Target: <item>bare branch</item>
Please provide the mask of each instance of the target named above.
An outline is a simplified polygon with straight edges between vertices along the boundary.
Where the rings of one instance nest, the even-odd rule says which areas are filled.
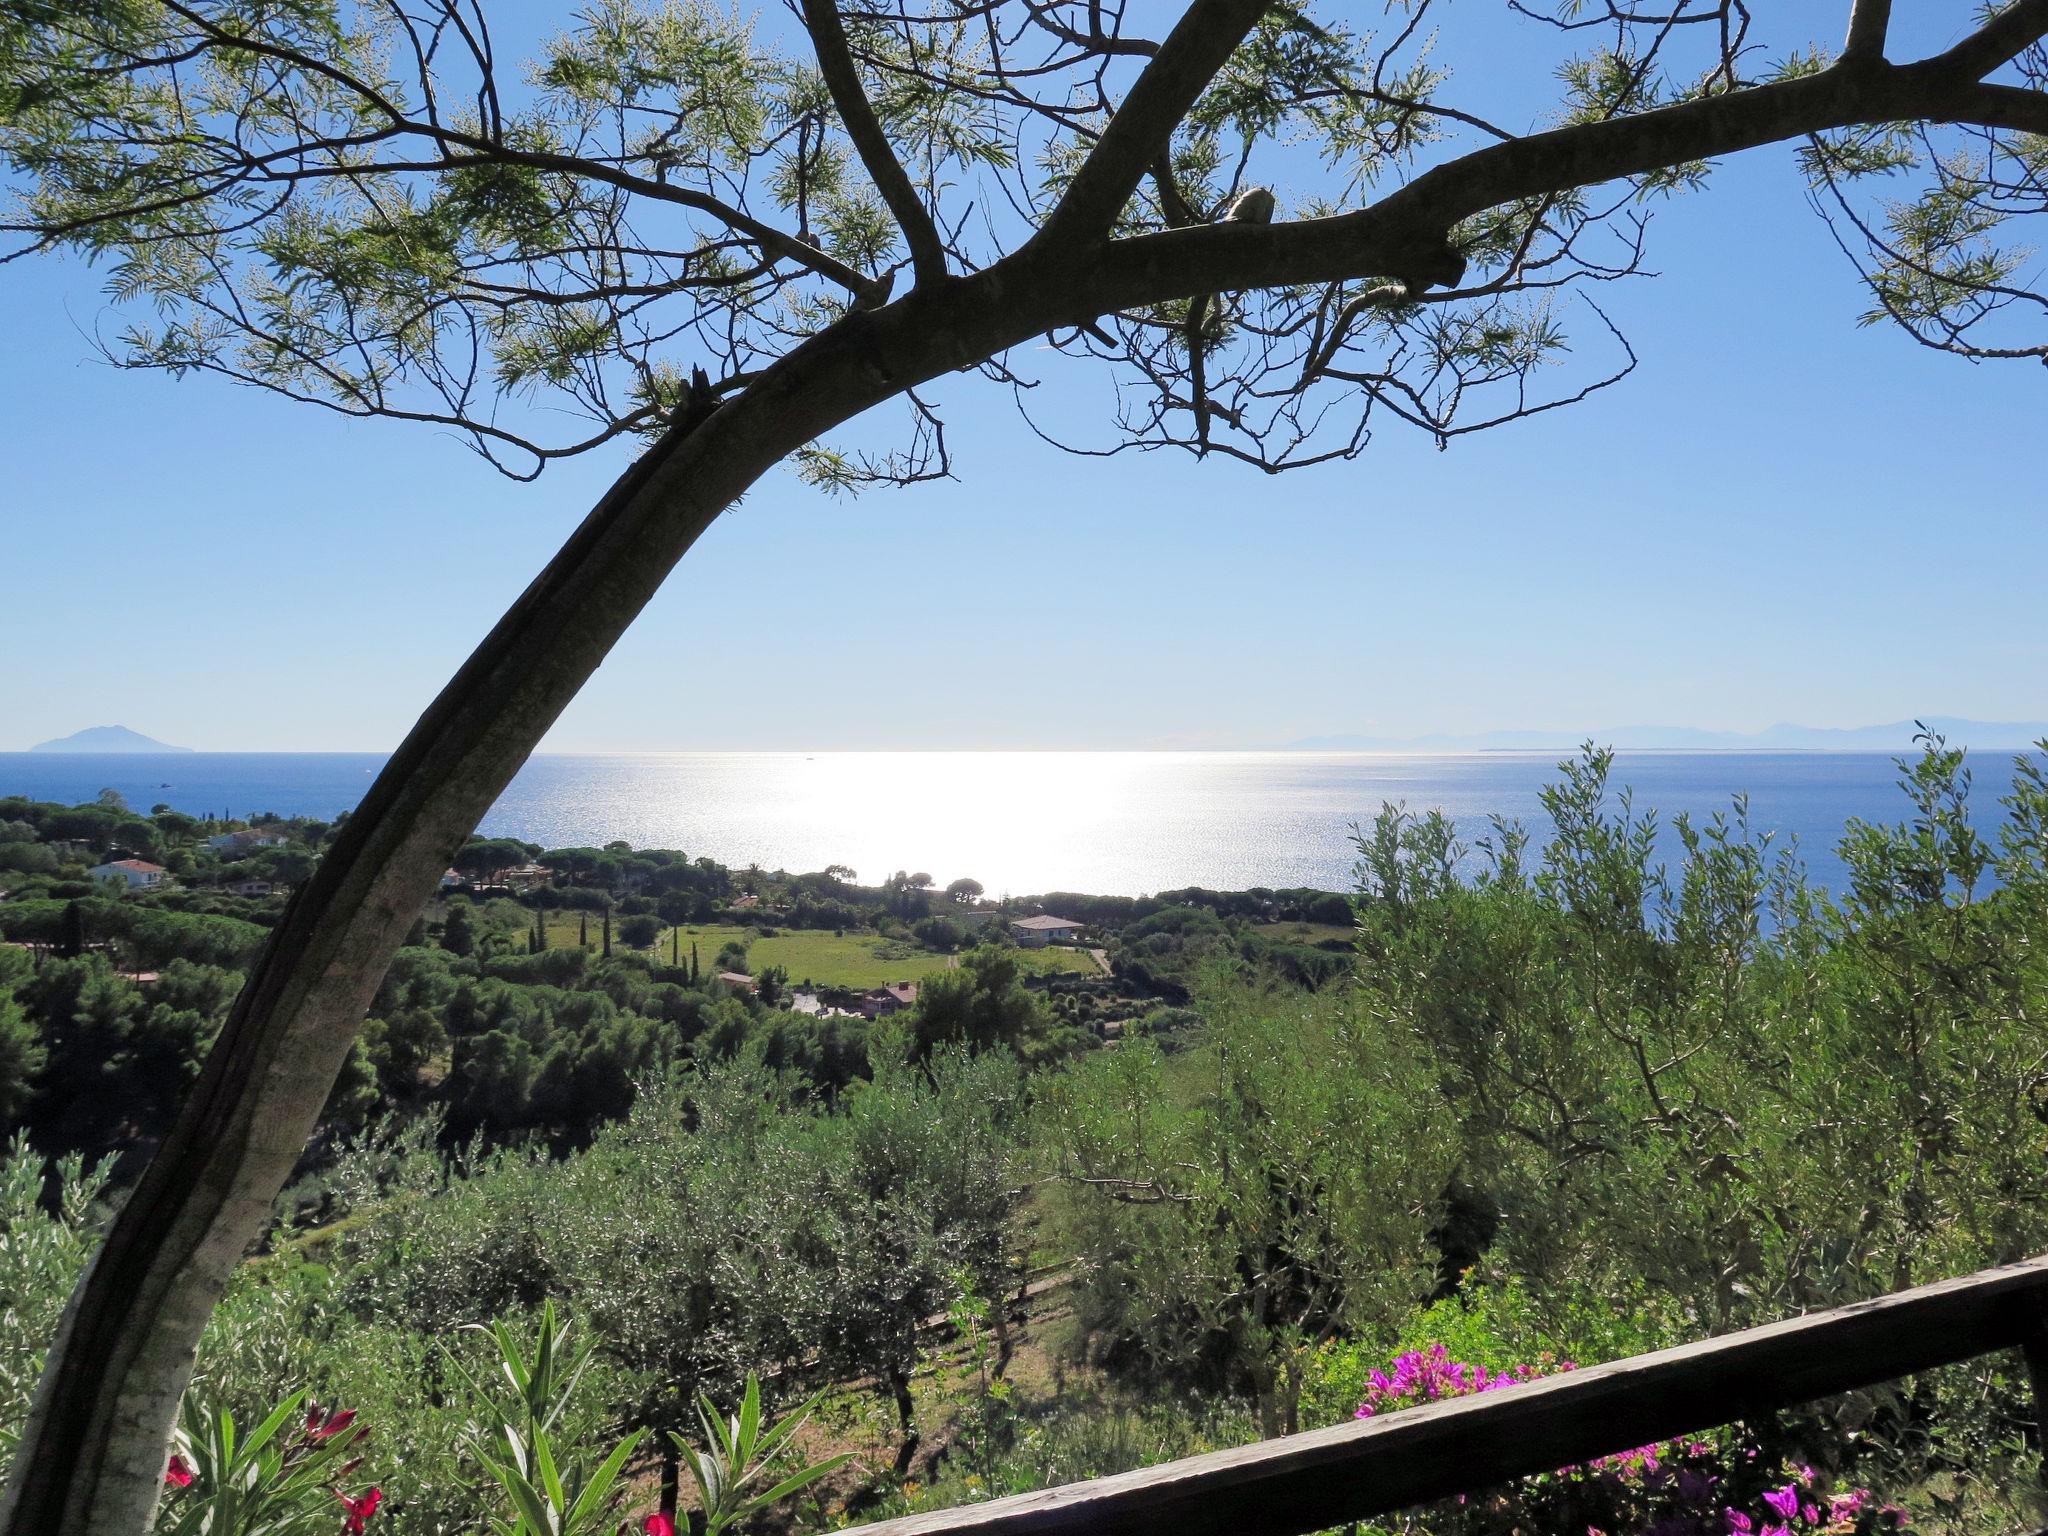
[[[1978,31],[1927,63],[1946,73],[1979,81],[2048,36],[2048,0],[2016,0],[1989,20]]]
[[[1842,56],[1845,61],[1866,62],[1883,60],[1893,0],[1855,0]]]
[[[1046,249],[1082,250],[1105,235],[1192,105],[1269,8],[1272,0],[1194,0],[1134,84],[1031,244]]]

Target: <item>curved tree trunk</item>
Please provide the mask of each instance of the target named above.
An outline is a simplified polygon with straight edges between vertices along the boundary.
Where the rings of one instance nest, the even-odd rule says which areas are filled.
[[[664,440],[620,479],[430,706],[344,826],[312,879],[295,894],[255,965],[179,1118],[73,1294],[49,1357],[0,1510],[4,1536],[131,1536],[148,1526],[161,1489],[169,1429],[207,1319],[302,1151],[382,975],[448,862],[551,725],[707,524],[782,457],[900,387],[874,357],[879,317],[858,314],[786,357],[745,393],[685,434]]]

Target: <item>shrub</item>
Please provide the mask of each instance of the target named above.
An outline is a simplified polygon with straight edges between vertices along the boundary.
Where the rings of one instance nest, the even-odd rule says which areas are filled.
[[[240,1429],[231,1410],[189,1394],[182,1408],[165,1477],[169,1496],[153,1530],[157,1536],[328,1536],[335,1531],[361,1536],[384,1498],[377,1485],[352,1494],[342,1486],[354,1480],[364,1459],[357,1453],[369,1427],[356,1425],[354,1410],[323,1410],[302,1392],[290,1395],[253,1428]]]
[[[17,1135],[0,1158],[0,1467],[10,1466],[43,1364],[45,1353],[72,1289],[97,1239],[91,1213],[105,1182],[105,1165],[88,1168],[75,1156],[50,1166],[30,1152],[25,1135]],[[54,1176],[54,1212],[42,1204],[46,1181]]]
[[[1898,1506],[1874,1502],[1866,1488],[1834,1489],[1813,1466],[1785,1464],[1764,1452],[1736,1426],[1705,1437],[1650,1444],[1410,1513],[1407,1528],[1435,1536],[1507,1536],[1532,1530],[1593,1531],[1613,1536],[1799,1536],[1809,1533],[1863,1536],[1901,1530],[1907,1522]],[[1355,1414],[1361,1420],[1432,1402],[1499,1390],[1574,1368],[1572,1361],[1525,1363],[1494,1371],[1453,1357],[1442,1344],[1397,1355],[1386,1370],[1373,1370]]]

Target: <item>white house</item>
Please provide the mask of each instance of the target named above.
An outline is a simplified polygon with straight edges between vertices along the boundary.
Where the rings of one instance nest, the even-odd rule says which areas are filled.
[[[247,828],[218,835],[207,839],[207,848],[231,856],[245,855],[257,849],[282,846],[289,842],[289,836],[281,830],[266,828]]]
[[[169,872],[162,866],[140,859],[120,859],[94,867],[87,873],[94,882],[119,882],[128,889],[139,889],[157,886],[169,880]]]
[[[1072,920],[1042,914],[1011,921],[1009,925],[1012,936],[1020,947],[1044,947],[1052,943],[1067,943],[1075,940],[1082,925]]]

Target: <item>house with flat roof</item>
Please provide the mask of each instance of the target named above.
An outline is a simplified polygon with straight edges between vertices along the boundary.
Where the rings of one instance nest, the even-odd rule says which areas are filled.
[[[1076,939],[1082,926],[1079,922],[1047,914],[1042,914],[1010,921],[1009,927],[1012,937],[1019,947],[1033,948],[1046,946],[1052,943],[1069,943]]]

